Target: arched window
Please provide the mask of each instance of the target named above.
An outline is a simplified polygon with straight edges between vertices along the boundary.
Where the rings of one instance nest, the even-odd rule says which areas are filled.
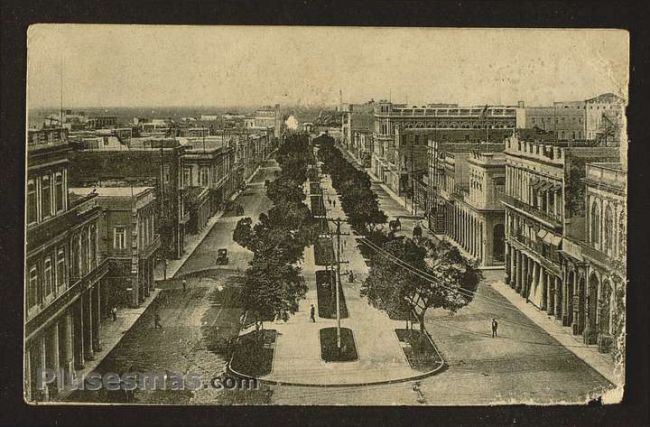
[[[612,291],[611,281],[607,280],[602,283],[602,289],[600,293],[600,332],[604,334],[610,334],[611,332]]]
[[[619,247],[618,252],[619,256],[626,254],[626,222],[625,213],[623,209],[619,216],[619,225],[618,229],[619,237]]]
[[[605,249],[610,254],[613,250],[613,239],[615,226],[614,222],[614,218],[612,209],[610,205],[608,205],[605,210],[605,216],[604,221],[605,228],[604,233],[605,237],[604,241]]]
[[[591,237],[591,241],[593,244],[598,245],[600,241],[599,231],[600,229],[600,216],[599,207],[597,202],[593,202],[591,212],[591,222],[590,220],[591,229],[590,233]]]

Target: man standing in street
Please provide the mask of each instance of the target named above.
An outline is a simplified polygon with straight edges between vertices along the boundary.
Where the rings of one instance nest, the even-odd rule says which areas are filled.
[[[154,318],[154,328],[161,328],[162,330],[162,326],[160,322],[161,319],[159,313],[156,312]]]
[[[183,279],[182,284],[184,293],[186,291],[187,287],[187,283],[185,279]]]
[[[315,308],[313,304],[311,304],[310,311],[310,320],[315,323]]]
[[[498,324],[495,318],[492,318],[492,326],[491,324],[492,330],[492,336],[493,338],[497,336],[497,332]]]
[[[115,322],[117,319],[117,309],[114,305],[111,310],[111,313],[113,322]]]

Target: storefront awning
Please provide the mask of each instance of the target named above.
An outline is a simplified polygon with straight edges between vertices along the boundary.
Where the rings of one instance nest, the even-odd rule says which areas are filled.
[[[540,229],[537,233],[537,237],[542,240],[544,240],[547,235],[548,234],[546,230],[542,229]]]

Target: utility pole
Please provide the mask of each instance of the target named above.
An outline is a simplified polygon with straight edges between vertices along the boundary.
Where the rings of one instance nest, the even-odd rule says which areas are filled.
[[[330,283],[336,285],[336,310],[337,348],[341,350],[341,325],[340,302],[341,275],[340,274],[340,265],[344,263],[349,263],[346,261],[341,261],[341,236],[349,235],[350,234],[341,232],[341,223],[345,222],[345,220],[338,218],[334,219],[325,217],[326,220],[336,224],[336,247],[335,258],[332,262],[330,268],[331,270]],[[316,218],[324,218],[321,216],[316,216]],[[329,236],[333,234],[332,232],[328,232]],[[336,268],[335,270],[334,264],[336,264]]]
[[[340,242],[341,230],[340,232],[341,219],[336,219],[337,232],[336,230],[337,238],[336,261],[336,280],[337,284],[336,289],[336,307],[337,329],[337,347],[340,351],[341,347],[341,327],[340,304],[340,289],[341,285],[340,268]]]
[[[414,215],[417,216],[417,209],[415,201],[415,194],[414,159],[414,142],[412,141],[410,145],[410,159],[411,173],[410,171],[411,188],[412,210]]]

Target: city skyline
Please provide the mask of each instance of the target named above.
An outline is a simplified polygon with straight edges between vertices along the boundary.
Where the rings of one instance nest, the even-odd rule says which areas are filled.
[[[466,105],[496,104],[513,105],[522,100],[528,105],[548,105],[555,101],[582,100],[610,91],[627,99],[628,33],[620,30],[544,30],[326,27],[253,27],[229,26],[215,27],[40,24],[30,27],[28,47],[28,109],[71,108],[167,107],[214,108],[275,104],[303,106],[334,105],[340,101],[357,103],[390,98],[393,102],[419,105],[438,102],[450,102]],[[429,52],[422,46],[434,46]]]

